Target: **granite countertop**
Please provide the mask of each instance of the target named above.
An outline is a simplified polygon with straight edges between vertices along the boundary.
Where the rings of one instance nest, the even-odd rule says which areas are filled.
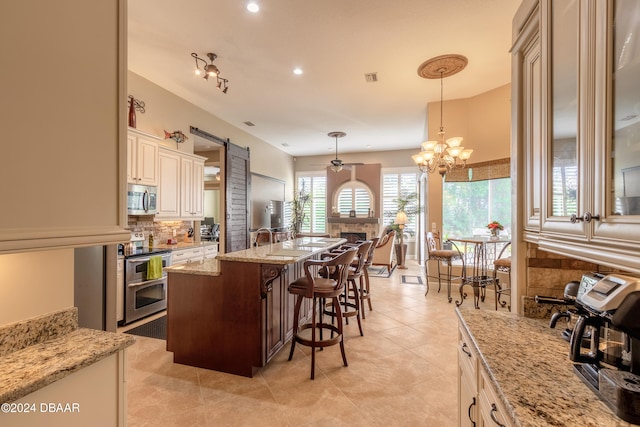
[[[131,335],[112,333],[77,327],[77,308],[68,309],[0,327],[0,403],[12,402],[40,389],[81,369],[97,362],[133,344],[135,340]]]
[[[346,243],[347,239],[335,238],[307,237],[303,237],[292,240],[255,247],[249,249],[218,255],[216,260],[227,261],[278,264],[292,264],[310,257],[316,254]]]
[[[559,337],[563,328],[551,329],[548,325],[548,320],[527,318],[511,313],[481,310],[468,307],[459,307],[457,312],[462,324],[468,332],[477,351],[479,358],[514,425],[531,427],[579,425],[583,427],[601,427],[630,426],[620,419],[574,374],[569,356],[568,342]]]
[[[156,249],[168,249],[173,250],[186,249],[204,246],[218,245],[218,242],[208,241],[190,242],[186,242],[182,241],[172,245],[164,243],[162,244],[155,244],[152,246]]]
[[[164,270],[169,273],[192,274],[204,275],[213,276],[220,276],[219,262],[217,259],[211,258],[202,261],[186,263],[173,266],[165,267]]]

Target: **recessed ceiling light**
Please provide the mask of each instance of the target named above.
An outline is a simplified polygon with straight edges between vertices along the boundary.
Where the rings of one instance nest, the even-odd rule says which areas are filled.
[[[303,74],[303,70],[299,67],[295,67],[297,68],[294,68],[293,73],[296,75],[301,75]]]
[[[259,5],[254,1],[252,1],[248,3],[246,7],[249,12],[256,13],[259,11]]]

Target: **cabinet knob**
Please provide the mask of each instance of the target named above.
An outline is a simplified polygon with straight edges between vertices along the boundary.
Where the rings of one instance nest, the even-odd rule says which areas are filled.
[[[593,220],[600,220],[600,215],[594,215],[589,212],[584,212],[586,213],[582,216],[578,217],[576,214],[572,214],[570,218],[571,223],[576,223],[580,221],[584,221],[585,223],[589,223]]]

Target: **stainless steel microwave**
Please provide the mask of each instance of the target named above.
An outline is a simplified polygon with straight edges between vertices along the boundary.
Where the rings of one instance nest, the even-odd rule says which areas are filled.
[[[157,187],[132,184],[128,184],[127,206],[129,215],[153,215],[157,213]]]

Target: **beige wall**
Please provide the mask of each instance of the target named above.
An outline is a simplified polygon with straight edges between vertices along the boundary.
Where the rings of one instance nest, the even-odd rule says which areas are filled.
[[[69,308],[74,306],[74,249],[61,249],[47,251],[2,255],[0,259],[0,325],[11,323],[56,311]]]
[[[443,107],[443,125],[445,133],[445,139],[456,136],[460,136],[464,138],[462,145],[474,150],[469,163],[473,163],[510,157],[511,85],[507,84],[474,97],[449,101],[445,101]],[[427,224],[436,223],[437,230],[442,230],[442,180],[439,174],[435,173],[428,176],[428,213]],[[429,140],[437,140],[440,126],[440,101],[429,103],[427,108],[428,118]]]
[[[474,150],[470,162],[473,163],[510,157],[511,84],[508,84],[470,98],[445,101],[443,107],[445,138],[459,136],[464,138],[463,145]],[[416,141],[416,148],[412,150],[400,150],[357,153],[341,153],[340,158],[345,162],[380,163],[382,168],[416,167],[411,157],[419,151],[421,141]],[[438,230],[442,230],[442,178],[437,173],[428,175],[427,225],[435,221]],[[330,154],[321,156],[295,157],[295,171],[313,171],[324,170],[335,155]],[[423,140],[437,140],[440,126],[440,101],[427,104],[428,134]]]
[[[286,190],[288,198],[292,197],[293,192],[294,170],[292,157],[269,144],[245,132],[234,125],[224,121],[202,109],[136,74],[128,71],[128,94],[145,102],[146,110],[145,114],[136,114],[137,129],[156,135],[164,137],[164,130],[171,132],[179,129],[190,138],[177,148],[181,151],[194,153],[193,138],[189,131],[191,125],[204,131],[243,147],[249,147],[251,159],[251,172],[257,173],[275,178],[286,182]],[[177,144],[169,139],[166,145],[175,149]],[[217,91],[212,95],[220,95]],[[223,97],[220,102],[225,102]]]

